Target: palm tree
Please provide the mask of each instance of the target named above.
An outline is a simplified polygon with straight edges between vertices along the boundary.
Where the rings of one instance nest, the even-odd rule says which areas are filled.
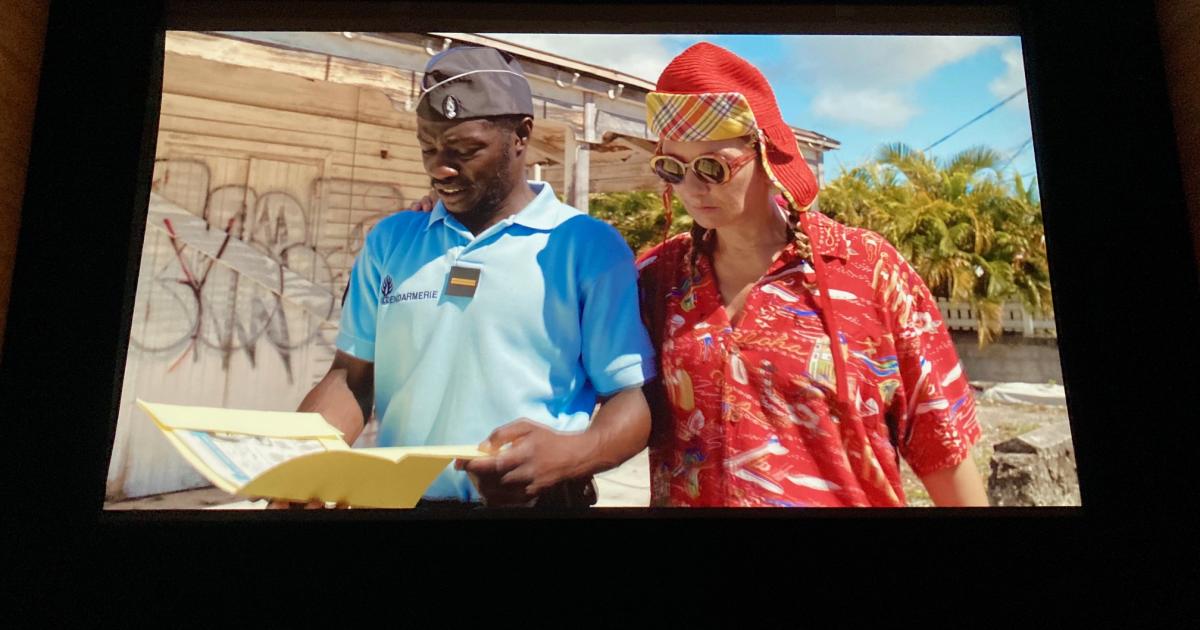
[[[634,192],[598,193],[589,196],[589,214],[607,222],[617,228],[636,255],[662,241],[665,217],[660,193],[652,191],[632,191]],[[673,200],[672,221],[670,235],[688,231],[692,226],[691,218],[684,209],[680,200],[676,196]]]
[[[1018,173],[1010,185],[997,170],[1004,158],[990,147],[971,147],[941,162],[900,142],[881,147],[874,161],[843,172],[822,190],[820,209],[839,221],[878,232],[895,245],[938,297],[971,304],[979,319],[979,343],[982,348],[1001,334],[1003,305],[1006,301],[1020,301],[1030,313],[1049,314],[1051,302],[1040,206],[1032,186],[1027,188]]]

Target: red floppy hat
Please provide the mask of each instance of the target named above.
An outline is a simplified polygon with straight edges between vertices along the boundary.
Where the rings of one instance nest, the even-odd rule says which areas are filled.
[[[815,198],[818,190],[816,178],[802,155],[792,130],[783,120],[772,89],[765,78],[757,68],[729,51],[703,41],[694,45],[672,60],[659,77],[655,91],[647,95],[647,124],[660,139],[677,141],[720,140],[749,135],[758,138],[765,171],[793,208],[799,211],[806,211]]]

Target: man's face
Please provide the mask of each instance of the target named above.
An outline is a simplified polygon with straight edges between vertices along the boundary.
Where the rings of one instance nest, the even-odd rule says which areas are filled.
[[[523,175],[512,167],[513,150],[518,141],[516,133],[505,127],[482,119],[440,122],[418,119],[418,140],[422,154],[424,169],[431,178],[431,183],[448,211],[461,218],[466,216],[487,217],[494,213],[510,194],[516,184],[523,181]]]

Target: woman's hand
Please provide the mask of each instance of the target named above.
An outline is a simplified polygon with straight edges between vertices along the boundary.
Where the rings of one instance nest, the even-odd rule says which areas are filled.
[[[438,199],[436,191],[430,190],[428,194],[410,204],[408,210],[412,211],[429,212],[434,208]]]

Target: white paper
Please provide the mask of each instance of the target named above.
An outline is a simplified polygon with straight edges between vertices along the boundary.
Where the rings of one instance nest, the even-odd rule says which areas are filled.
[[[264,471],[284,461],[309,453],[324,451],[326,447],[317,439],[297,439],[196,431],[177,431],[178,435],[190,449],[218,474],[240,485],[256,477]]]

